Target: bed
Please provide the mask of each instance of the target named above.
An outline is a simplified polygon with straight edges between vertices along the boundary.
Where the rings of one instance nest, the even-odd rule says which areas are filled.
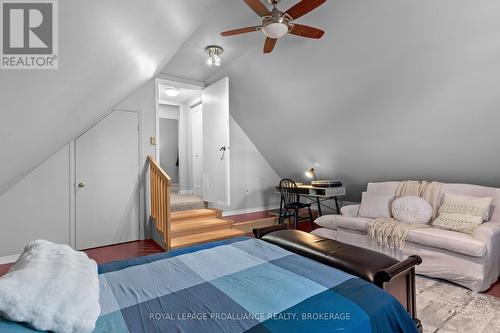
[[[99,265],[101,314],[96,325],[96,332],[270,332],[417,332],[416,326],[406,310],[394,297],[373,284],[337,269],[288,251],[282,248],[259,239],[242,237],[149,256]],[[13,322],[0,321],[0,333],[34,332],[27,327]]]

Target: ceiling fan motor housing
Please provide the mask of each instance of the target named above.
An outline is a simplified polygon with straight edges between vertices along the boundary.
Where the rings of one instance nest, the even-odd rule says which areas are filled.
[[[264,16],[262,23],[262,30],[265,35],[270,38],[278,39],[284,36],[289,30],[289,24],[290,18],[285,14],[284,14],[275,7],[271,12],[271,16]]]

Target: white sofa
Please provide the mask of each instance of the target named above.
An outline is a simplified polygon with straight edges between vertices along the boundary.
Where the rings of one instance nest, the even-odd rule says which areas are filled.
[[[417,273],[428,276],[448,280],[477,292],[486,290],[498,279],[500,272],[500,189],[475,185],[457,184],[444,184],[441,189],[438,202],[442,203],[443,193],[450,193],[471,196],[494,198],[490,212],[490,219],[477,228],[472,235],[436,228],[426,228],[411,230],[408,235],[405,248],[402,254],[403,256],[418,255],[423,259],[423,263],[417,267]],[[374,241],[367,237],[367,223],[372,220],[358,216],[359,205],[342,206],[341,215],[333,215],[323,216],[317,219],[316,223],[322,227],[315,230],[312,233],[362,247],[376,249],[373,245]],[[399,182],[368,183],[367,191],[377,193],[395,193]]]

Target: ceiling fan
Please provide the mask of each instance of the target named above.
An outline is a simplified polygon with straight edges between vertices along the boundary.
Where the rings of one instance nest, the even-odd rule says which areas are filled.
[[[291,22],[310,12],[327,1],[325,0],[302,0],[283,13],[276,7],[281,0],[266,0],[274,7],[271,11],[259,0],[243,0],[249,7],[262,18],[262,24],[258,26],[254,26],[227,31],[221,33],[222,36],[229,36],[262,30],[266,37],[263,52],[268,53],[272,52],[278,39],[282,37],[288,33],[303,37],[318,39],[323,36],[324,31],[316,28]]]

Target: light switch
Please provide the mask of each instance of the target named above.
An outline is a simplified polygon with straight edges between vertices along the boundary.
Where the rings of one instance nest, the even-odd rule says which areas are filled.
[[[150,137],[150,144],[152,145],[156,145],[156,137]]]

